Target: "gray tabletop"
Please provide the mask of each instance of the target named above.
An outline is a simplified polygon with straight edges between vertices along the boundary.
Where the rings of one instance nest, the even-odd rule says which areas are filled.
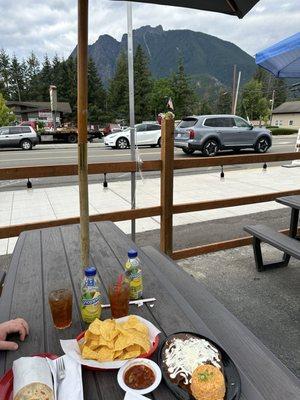
[[[290,207],[294,209],[300,210],[300,196],[298,195],[294,195],[296,196],[289,196],[278,198],[276,199],[276,203],[277,202]]]
[[[175,263],[151,247],[146,247],[138,251],[143,267],[144,297],[156,297],[157,300],[153,308],[146,305],[142,307],[131,306],[130,313],[140,315],[152,322],[161,330],[161,341],[169,334],[180,331],[197,332],[219,343],[236,363],[242,380],[242,400],[294,400],[300,397],[300,385],[298,380],[258,339],[212,296],[204,286],[179,268]],[[31,328],[30,336],[21,344],[17,352],[0,352],[0,376],[11,367],[13,360],[21,356],[50,352],[58,355],[62,353],[59,343],[60,339],[76,337],[85,327],[80,318],[79,303],[80,290],[79,283],[81,276],[80,260],[79,229],[77,225],[32,231],[21,234],[15,248],[3,293],[0,299],[0,321],[20,316],[28,320]],[[127,250],[133,245],[129,238],[111,222],[90,224],[91,254],[91,264],[97,267],[101,280],[102,291],[106,302],[108,285],[121,271],[127,257]],[[119,387],[116,380],[116,371],[93,372],[84,370],[83,377],[85,400],[112,400],[124,398],[124,393]],[[56,330],[53,325],[48,304],[48,292],[61,287],[70,287],[74,293],[73,310],[73,322],[71,328],[61,331]],[[153,399],[167,400],[176,398],[163,383],[149,396]],[[102,318],[110,317],[110,310],[104,310]]]

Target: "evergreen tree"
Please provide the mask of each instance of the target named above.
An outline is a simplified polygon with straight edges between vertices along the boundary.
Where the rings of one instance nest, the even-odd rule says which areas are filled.
[[[231,93],[228,92],[223,89],[220,89],[216,104],[216,113],[219,114],[229,114],[231,113],[232,97]]]
[[[15,121],[15,116],[7,106],[6,106],[4,98],[2,94],[0,92],[0,126],[10,125],[11,122]]]
[[[189,80],[185,73],[184,67],[182,58],[180,59],[178,65],[178,71],[173,75],[172,80],[172,88],[174,95],[173,102],[175,110],[175,114],[177,118],[181,118],[188,115],[192,114],[194,110],[197,101],[197,97],[194,91],[191,87],[190,81]]]
[[[106,92],[103,86],[102,82],[100,78],[94,61],[90,57],[88,64],[88,100],[89,118],[89,122],[92,123],[108,122],[107,119],[107,109],[106,111],[107,105]]]
[[[36,101],[40,100],[40,81],[39,77],[40,69],[40,64],[38,59],[35,54],[32,51],[31,53],[27,60],[27,96],[28,100]]]
[[[167,111],[167,102],[169,98],[173,98],[174,96],[171,79],[167,78],[163,78],[154,80],[152,84],[152,88],[149,100],[150,105],[151,113],[155,118],[161,113]]]
[[[108,105],[110,113],[112,118],[125,119],[127,122],[129,118],[129,100],[128,77],[128,68],[126,55],[123,51],[117,61],[116,71],[114,77],[111,81],[109,86],[108,99]]]
[[[151,115],[150,108],[150,104],[151,88],[152,84],[151,79],[151,75],[148,66],[148,60],[140,45],[138,45],[135,55],[134,60],[134,76],[135,98],[135,118],[137,123],[150,119]]]
[[[19,62],[15,54],[12,58],[10,66],[9,76],[10,94],[11,100],[21,101],[26,99],[26,83],[25,78],[26,70],[26,66],[25,62],[19,63]]]
[[[6,53],[4,49],[1,49],[0,54],[0,90],[6,98],[10,98],[9,82],[10,78],[10,59],[8,55]]]
[[[41,100],[44,101],[50,101],[49,94],[49,88],[53,83],[52,77],[53,77],[52,71],[52,67],[51,63],[47,54],[46,54],[44,58],[42,69],[40,75],[40,92]]]

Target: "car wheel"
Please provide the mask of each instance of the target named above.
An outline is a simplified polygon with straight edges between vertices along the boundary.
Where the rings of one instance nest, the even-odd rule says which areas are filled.
[[[189,155],[193,154],[195,150],[191,149],[182,148],[182,150],[185,154]]]
[[[157,145],[160,149],[161,147],[161,136],[158,140]]]
[[[259,138],[254,147],[255,152],[260,153],[265,153],[270,148],[271,144],[270,139],[267,137],[263,137]]]
[[[218,153],[219,149],[219,143],[214,139],[208,139],[204,144],[202,148],[202,154],[208,157],[212,157],[216,155]]]
[[[29,139],[25,139],[21,141],[20,145],[23,150],[31,150],[32,148],[32,143]]]
[[[67,137],[69,138],[67,139],[69,143],[77,143],[77,135],[75,134],[71,134]]]
[[[117,149],[125,149],[129,147],[129,142],[126,138],[122,137],[117,140],[116,145]]]

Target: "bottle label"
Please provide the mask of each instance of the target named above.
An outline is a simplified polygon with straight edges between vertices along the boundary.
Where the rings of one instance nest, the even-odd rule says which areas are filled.
[[[82,305],[84,306],[88,306],[93,305],[91,306],[96,306],[100,303],[101,299],[101,296],[96,297],[91,299],[88,299],[82,298]]]

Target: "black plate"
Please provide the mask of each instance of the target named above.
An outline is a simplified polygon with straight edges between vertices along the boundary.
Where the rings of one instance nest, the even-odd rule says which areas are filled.
[[[163,342],[160,347],[158,357],[158,361],[160,365],[162,372],[163,378],[166,384],[178,399],[183,400],[194,400],[194,397],[185,390],[181,388],[170,380],[166,374],[163,365],[162,354],[166,341],[179,334],[190,334],[199,338],[207,340],[209,342],[219,350],[222,356],[223,371],[224,373],[226,384],[226,392],[224,400],[237,400],[240,398],[241,388],[241,383],[239,374],[237,369],[234,363],[225,351],[221,347],[211,340],[206,337],[196,333],[190,332],[177,332],[167,337]]]

